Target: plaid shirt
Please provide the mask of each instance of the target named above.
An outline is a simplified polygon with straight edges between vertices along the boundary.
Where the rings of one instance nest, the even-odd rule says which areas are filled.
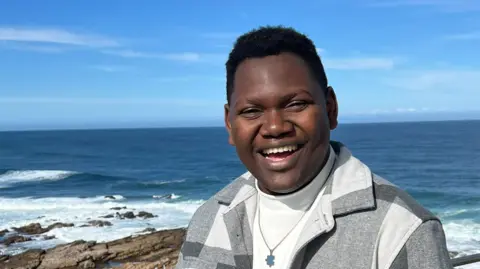
[[[397,269],[439,269],[452,268],[446,246],[445,236],[440,220],[433,214],[424,208],[405,192],[389,182],[372,173],[366,165],[354,157],[345,146],[337,142],[330,142],[336,153],[336,161],[333,172],[327,181],[325,191],[317,207],[313,211],[302,232],[294,249],[294,256],[290,268],[309,268],[338,269],[342,268]],[[196,212],[190,221],[185,240],[175,269],[200,268],[213,268],[222,269],[233,268],[252,269],[253,242],[252,233],[257,201],[255,178],[247,172],[235,180],[203,204]]]

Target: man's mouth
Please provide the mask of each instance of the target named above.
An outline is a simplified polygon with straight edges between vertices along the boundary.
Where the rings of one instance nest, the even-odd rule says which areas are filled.
[[[280,161],[282,161],[286,159],[292,155],[300,149],[301,149],[302,145],[296,144],[292,145],[289,145],[280,147],[265,149],[261,151],[261,155],[265,157],[267,160],[275,162]]]

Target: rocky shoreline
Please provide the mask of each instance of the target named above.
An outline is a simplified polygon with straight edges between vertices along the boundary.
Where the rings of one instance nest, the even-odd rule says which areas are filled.
[[[167,268],[173,268],[177,261],[178,253],[184,238],[185,230],[184,228],[170,230],[156,231],[146,234],[131,236],[116,240],[104,243],[98,243],[94,241],[85,241],[81,240],[66,244],[60,245],[47,250],[35,249],[29,250],[19,254],[11,256],[5,255],[0,255],[0,269],[59,269],[88,268],[142,269]],[[29,227],[38,226],[35,224],[30,224]]]
[[[102,242],[79,240],[70,243],[57,245],[48,249],[29,249],[19,254],[13,255],[0,255],[0,269],[57,269],[90,268],[141,269],[168,268],[173,268],[177,261],[179,251],[184,238],[185,232],[184,228],[158,231],[154,228],[150,227],[133,235],[108,242]],[[48,240],[55,239],[55,236],[45,234],[54,229],[77,226],[72,223],[59,222],[55,220],[46,220],[50,224],[43,227],[40,223],[36,222],[20,227],[12,227],[8,229],[0,230],[0,244],[6,247],[13,246],[20,243],[37,240]],[[135,208],[128,211],[127,207],[114,207],[109,209],[117,212],[93,219],[88,218],[79,227],[104,227],[113,225],[108,219],[126,220],[131,219],[140,219],[145,220],[157,217],[151,213],[143,211],[135,212]],[[43,219],[44,215],[37,218]]]
[[[156,231],[151,227],[142,232],[148,234],[138,234],[107,242],[98,243],[94,241],[79,240],[66,244],[58,245],[47,250],[37,249],[31,249],[16,255],[0,255],[0,269],[72,269],[81,268],[86,269],[90,268],[117,269],[150,269],[173,268],[177,262],[179,252],[185,236],[185,228]],[[0,244],[7,245],[33,240],[31,236],[40,236],[51,229],[72,226],[68,223],[55,223],[43,228],[39,223],[33,223],[22,227],[14,228],[10,231],[6,230],[0,231],[0,237],[5,237]],[[93,226],[108,225],[108,222],[95,220],[88,223]],[[452,258],[458,256],[458,252],[449,253]]]

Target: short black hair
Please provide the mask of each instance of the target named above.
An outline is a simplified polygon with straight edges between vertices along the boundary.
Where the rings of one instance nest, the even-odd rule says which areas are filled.
[[[306,35],[301,33],[290,27],[278,26],[262,26],[242,35],[237,39],[226,63],[226,78],[227,100],[229,104],[233,92],[234,76],[239,65],[244,61],[250,58],[260,58],[280,54],[286,52],[292,53],[302,58],[308,65],[312,72],[312,74],[322,88],[325,93],[327,92],[328,83],[323,65],[313,42]]]

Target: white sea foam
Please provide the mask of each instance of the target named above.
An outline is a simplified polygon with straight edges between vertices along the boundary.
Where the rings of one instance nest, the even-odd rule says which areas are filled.
[[[76,226],[53,229],[44,235],[54,235],[56,239],[46,241],[42,240],[36,240],[12,245],[7,249],[0,247],[0,252],[11,254],[22,252],[27,248],[47,248],[62,243],[66,243],[81,239],[86,240],[94,240],[100,242],[114,240],[138,233],[147,228],[164,229],[186,226],[193,214],[204,201],[200,200],[184,201],[176,201],[157,199],[138,201],[130,201],[124,197],[117,195],[113,195],[116,199],[109,200],[102,196],[82,198],[70,197],[34,198],[0,198],[0,230],[9,229],[37,222],[44,227],[56,222],[72,223]],[[456,251],[463,255],[480,253],[480,223],[473,220],[449,220],[443,222],[446,235],[448,248],[452,251]],[[136,219],[100,218],[100,217],[118,212],[110,208],[115,207],[124,207],[128,208],[117,211],[121,213],[132,211],[136,214],[140,211],[146,211],[158,216],[148,219],[134,218]],[[86,223],[90,220],[104,220],[109,221],[114,225],[109,227],[78,227]],[[465,210],[444,211],[441,215],[450,216],[465,212]],[[479,269],[480,265],[471,265],[459,268]],[[172,194],[172,198],[177,195]]]
[[[185,179],[179,179],[175,180],[159,180],[153,181],[141,182],[141,184],[146,185],[160,185],[169,184],[178,183],[182,183],[186,181]]]
[[[476,222],[472,220],[458,220],[454,221],[445,221],[443,224],[447,240],[447,245],[449,250],[459,252],[459,256],[461,256],[473,254],[480,253],[480,223]],[[480,269],[480,263],[475,264],[467,265],[458,267],[455,268],[472,269]]]
[[[155,199],[170,199],[172,200],[177,199],[181,197],[180,195],[177,195],[173,193],[169,195],[153,195],[152,197]]]
[[[78,173],[73,171],[51,170],[11,170],[13,171],[8,171],[0,175],[0,188],[4,188],[16,183],[24,182],[41,181],[48,180],[50,181],[61,180]]]
[[[76,240],[94,240],[98,242],[110,241],[132,235],[140,232],[147,228],[166,229],[186,226],[194,212],[202,204],[204,200],[170,202],[161,200],[131,201],[127,199],[116,200],[108,200],[102,196],[85,198],[66,197],[38,198],[0,198],[0,230],[26,225],[37,222],[45,227],[56,222],[73,223],[75,227],[56,228],[42,235],[54,235],[56,239],[44,241],[38,240],[14,244],[7,248],[0,247],[0,251],[10,255],[21,252],[28,248],[38,247],[43,248],[51,247],[61,243],[67,243]],[[139,211],[147,211],[158,217],[146,219],[138,218],[132,219],[100,218],[105,215],[133,211],[136,216]],[[114,225],[102,227],[80,227],[90,220],[102,220],[109,221]],[[114,207],[124,207],[128,208],[117,211],[110,208]]]

